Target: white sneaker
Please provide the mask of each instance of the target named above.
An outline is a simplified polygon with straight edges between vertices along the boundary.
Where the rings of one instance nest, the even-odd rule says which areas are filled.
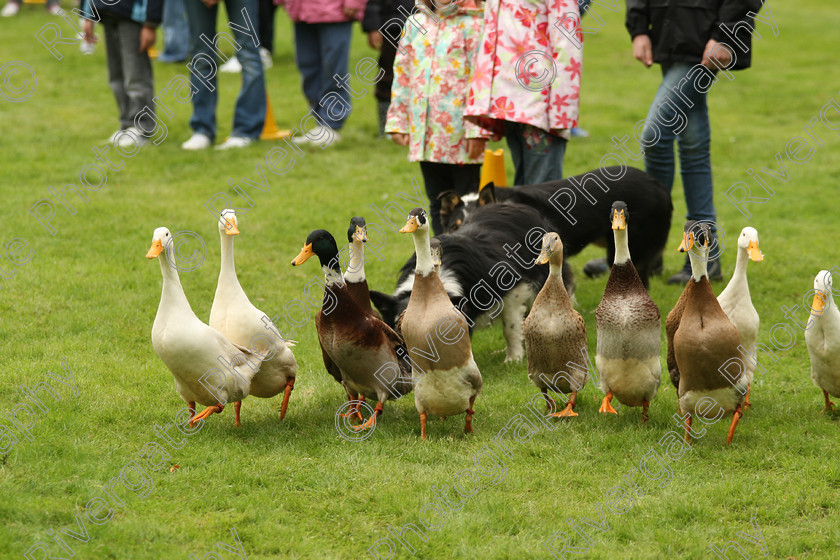
[[[101,143],[105,145],[114,144],[118,136],[122,133],[122,129],[118,129],[118,130],[111,134],[108,139]]]
[[[137,145],[142,146],[148,143],[148,141],[144,134],[136,127],[129,127],[126,129],[117,133],[116,134],[114,140],[115,145],[124,149],[130,149]]]
[[[194,133],[191,138],[181,144],[182,149],[192,151],[200,150],[209,148],[212,144],[210,138],[206,135],[199,133]]]
[[[273,66],[273,62],[271,53],[267,48],[260,47],[259,51],[262,62],[263,68],[268,69]]]
[[[227,139],[221,144],[215,147],[216,150],[226,150],[230,149],[247,147],[253,142],[251,138],[243,137],[232,136]]]
[[[20,4],[13,2],[9,1],[3,8],[0,12],[0,16],[5,17],[13,17],[19,12],[20,8]]]
[[[326,143],[332,144],[340,141],[341,139],[339,132],[331,128],[319,125],[310,131],[311,136],[315,139],[311,139],[304,135],[297,136],[293,138],[293,142],[300,145],[310,143],[316,145],[320,145]]]
[[[234,55],[230,59],[219,68],[219,71],[225,73],[239,73],[242,71],[242,67],[238,60]]]

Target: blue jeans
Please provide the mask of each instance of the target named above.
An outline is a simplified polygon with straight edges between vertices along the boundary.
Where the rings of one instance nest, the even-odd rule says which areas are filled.
[[[328,23],[319,23],[315,24],[296,22],[294,26],[295,54],[296,63],[302,76],[303,91],[313,112],[332,129],[337,130],[342,128],[352,108],[352,99],[348,90],[339,87],[333,76],[345,77],[348,73],[349,53],[352,34],[352,22]],[[342,102],[327,102],[321,107],[320,102],[330,94],[337,95]]]
[[[215,139],[216,133],[216,109],[218,98],[217,76],[218,58],[215,50],[200,40],[202,33],[211,44],[216,34],[216,24],[218,4],[208,8],[199,0],[186,0],[190,31],[190,49],[193,54],[193,66],[190,81],[196,91],[192,99],[195,109],[189,123],[193,131]],[[225,51],[233,50],[242,67],[242,86],[236,101],[231,136],[258,139],[263,129],[266,109],[266,88],[259,47],[249,35],[229,27],[220,32],[232,37],[241,48],[237,51],[224,35],[220,35],[218,45],[226,47]],[[225,0],[226,9],[231,23],[257,34],[258,26],[258,0]],[[207,76],[206,83],[195,74]],[[247,13],[247,20],[243,13],[243,8]]]
[[[187,59],[189,52],[189,28],[184,4],[184,0],[165,0],[163,7],[163,20],[162,25],[164,40],[164,48],[158,60],[162,62],[179,62]]]
[[[507,121],[505,135],[515,170],[514,185],[527,185],[536,184],[563,179],[563,162],[567,141],[559,137],[531,125]]]
[[[645,171],[657,179],[671,192],[675,175],[674,140],[679,148],[680,169],[687,209],[687,219],[716,221],[716,213],[713,201],[713,186],[710,153],[710,126],[705,92],[698,92],[689,78],[679,88],[680,95],[673,91],[695,65],[685,63],[662,65],[663,80],[650,107],[641,141],[645,154]]]

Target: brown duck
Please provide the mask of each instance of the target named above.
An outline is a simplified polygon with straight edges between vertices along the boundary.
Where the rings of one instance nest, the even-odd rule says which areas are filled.
[[[472,433],[473,404],[482,387],[482,378],[473,357],[468,326],[465,318],[453,305],[436,271],[430,247],[429,221],[423,208],[416,208],[410,212],[406,225],[399,232],[413,234],[416,256],[416,266],[413,287],[409,302],[400,322],[400,328],[410,355],[414,383],[415,405],[420,415],[421,425],[421,437],[426,440],[426,421],[429,414],[444,417],[466,413],[465,432]]]
[[[563,245],[558,233],[551,232],[544,235],[540,255],[535,259],[536,264],[550,263],[549,276],[538,294],[524,323],[523,330],[530,379],[541,391],[546,401],[548,411],[557,417],[578,416],[574,411],[577,392],[582,389],[588,378],[587,340],[585,323],[582,317],[573,307],[562,280]],[[564,410],[557,412],[555,403],[548,394],[548,390],[571,395]]]
[[[692,278],[688,281],[695,286],[686,294],[683,312],[673,338],[674,355],[679,371],[679,385],[678,390],[680,411],[686,413],[686,442],[689,438],[692,415],[700,414],[704,418],[717,419],[724,414],[732,413],[733,417],[728,434],[727,444],[731,442],[738,422],[742,414],[742,405],[747,386],[747,381],[742,369],[735,375],[732,359],[740,359],[738,348],[741,339],[737,329],[725,314],[713,292],[705,270],[709,249],[710,231],[708,225],[691,221],[686,224],[680,251],[689,253],[692,269]],[[723,375],[724,370],[734,376],[732,380]]]

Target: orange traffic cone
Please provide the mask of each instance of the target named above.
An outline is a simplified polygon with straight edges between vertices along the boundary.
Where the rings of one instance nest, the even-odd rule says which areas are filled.
[[[274,115],[268,92],[266,92],[266,111],[264,127],[260,137],[261,140],[279,140],[291,134],[290,130],[280,130],[276,124]]]
[[[495,187],[507,186],[504,158],[504,150],[500,148],[494,151],[486,148],[484,160],[481,171],[480,182],[480,189],[489,183],[493,182]]]

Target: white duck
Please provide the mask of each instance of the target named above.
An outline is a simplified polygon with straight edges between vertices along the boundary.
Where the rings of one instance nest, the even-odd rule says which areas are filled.
[[[151,247],[146,255],[147,259],[156,258],[163,252],[165,258],[160,260],[163,282],[161,299],[152,330],[152,342],[156,352],[173,374],[177,392],[188,404],[191,414],[194,414],[196,401],[208,407],[190,420],[191,426],[214,413],[221,413],[228,402],[240,401],[249,395],[251,380],[259,369],[260,359],[245,349],[235,345],[216,330],[202,322],[193,312],[181,286],[175,263],[172,236],[168,228],[162,227],[155,230]]]
[[[243,290],[237,278],[234,259],[234,236],[239,235],[238,220],[234,210],[227,209],[222,212],[218,225],[221,242],[221,265],[217,287],[208,323],[236,345],[248,348],[251,352],[266,359],[252,380],[250,395],[262,398],[270,398],[284,391],[280,414],[281,420],[285,416],[290,395],[294,385],[297,365],[294,355],[288,346],[291,342],[284,340],[266,314],[252,304]],[[235,403],[236,425],[240,424],[239,413],[240,403]]]
[[[746,351],[742,357],[745,369],[744,373],[748,386],[744,408],[751,406],[749,401],[750,391],[756,365],[756,361],[745,357],[754,355],[760,322],[759,316],[752,303],[746,274],[748,259],[758,263],[764,259],[759,247],[758,233],[754,227],[744,227],[738,239],[738,249],[735,269],[729,283],[717,298],[720,305],[724,312],[737,329],[741,337],[741,345]]]
[[[806,345],[809,353],[811,366],[811,378],[814,384],[823,390],[825,401],[825,406],[822,412],[833,410],[834,403],[830,401],[829,396],[840,397],[840,314],[833,298],[831,272],[822,269],[813,282],[815,294],[811,308],[811,313],[805,332]]]

